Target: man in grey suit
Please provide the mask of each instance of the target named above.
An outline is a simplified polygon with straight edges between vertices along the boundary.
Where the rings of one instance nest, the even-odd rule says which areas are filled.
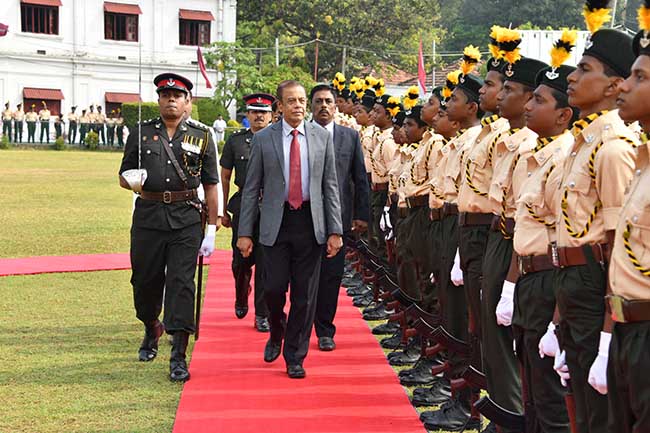
[[[302,365],[307,353],[314,318],[323,244],[327,243],[327,257],[334,257],[342,247],[342,232],[341,211],[332,137],[327,131],[316,125],[304,121],[307,99],[304,87],[296,81],[288,80],[279,84],[277,92],[279,107],[283,114],[283,120],[258,132],[253,138],[245,186],[242,192],[238,247],[245,258],[252,253],[254,225],[259,213],[259,242],[264,250],[265,288],[265,296],[269,311],[271,334],[264,351],[264,361],[273,362],[280,354],[284,338],[283,356],[287,365],[287,373],[290,378],[305,378],[305,371]],[[291,306],[287,321],[284,309],[289,282],[291,285],[290,298]]]
[[[367,230],[369,215],[369,188],[364,159],[359,136],[355,130],[334,123],[334,116],[336,109],[336,94],[328,84],[318,84],[310,92],[313,121],[327,130],[333,138],[342,214],[343,233],[349,234],[351,230],[360,233]],[[343,247],[335,257],[322,259],[315,320],[315,327],[319,349],[323,351],[333,351],[336,346],[333,338],[336,331],[333,321],[336,313],[339,291],[345,266],[345,251]]]

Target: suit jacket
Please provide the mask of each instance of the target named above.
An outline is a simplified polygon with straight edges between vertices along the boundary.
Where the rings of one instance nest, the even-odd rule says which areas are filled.
[[[351,228],[353,219],[369,221],[369,186],[359,134],[353,129],[334,123],[334,145],[337,174],[342,212],[342,220],[343,228],[347,233]]]
[[[253,237],[255,223],[259,214],[259,242],[264,246],[274,246],[281,226],[285,205],[284,152],[283,147],[282,122],[277,122],[255,134],[252,141],[250,158],[248,164],[246,181],[242,194],[239,227],[239,236]],[[311,211],[315,238],[319,244],[325,244],[329,234],[343,234],[340,199],[336,172],[334,150],[332,139],[327,131],[319,126],[305,122],[305,131],[309,154],[310,180],[309,184]]]

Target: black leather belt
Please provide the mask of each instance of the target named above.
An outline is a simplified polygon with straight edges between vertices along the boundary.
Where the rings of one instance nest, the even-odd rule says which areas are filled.
[[[195,189],[189,189],[191,190],[177,191],[173,191],[155,192],[143,190],[140,194],[141,199],[162,202],[168,204],[175,202],[185,201],[194,199],[198,197],[197,190]]]

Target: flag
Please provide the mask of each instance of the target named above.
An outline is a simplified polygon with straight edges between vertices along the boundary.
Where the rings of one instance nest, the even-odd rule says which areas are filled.
[[[421,39],[419,43],[418,62],[418,85],[420,93],[420,97],[424,98],[427,94],[426,84],[426,74],[424,66],[423,52],[422,47],[422,43]]]
[[[1,23],[0,24],[0,37],[2,37],[6,35],[8,31],[9,26]]]
[[[206,84],[206,88],[212,88],[212,85],[207,75],[207,72],[203,58],[202,52],[200,47],[197,47],[197,62],[202,75],[205,80]]]

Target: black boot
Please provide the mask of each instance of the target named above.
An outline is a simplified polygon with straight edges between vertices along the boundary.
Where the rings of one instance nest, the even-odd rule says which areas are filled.
[[[189,333],[180,331],[173,334],[171,358],[170,359],[170,381],[184,382],[190,379],[190,375],[187,368],[186,357],[186,351],[189,339]]]
[[[139,361],[146,362],[153,361],[157,355],[159,338],[164,332],[164,326],[158,319],[145,325],[145,334],[139,349]]]

